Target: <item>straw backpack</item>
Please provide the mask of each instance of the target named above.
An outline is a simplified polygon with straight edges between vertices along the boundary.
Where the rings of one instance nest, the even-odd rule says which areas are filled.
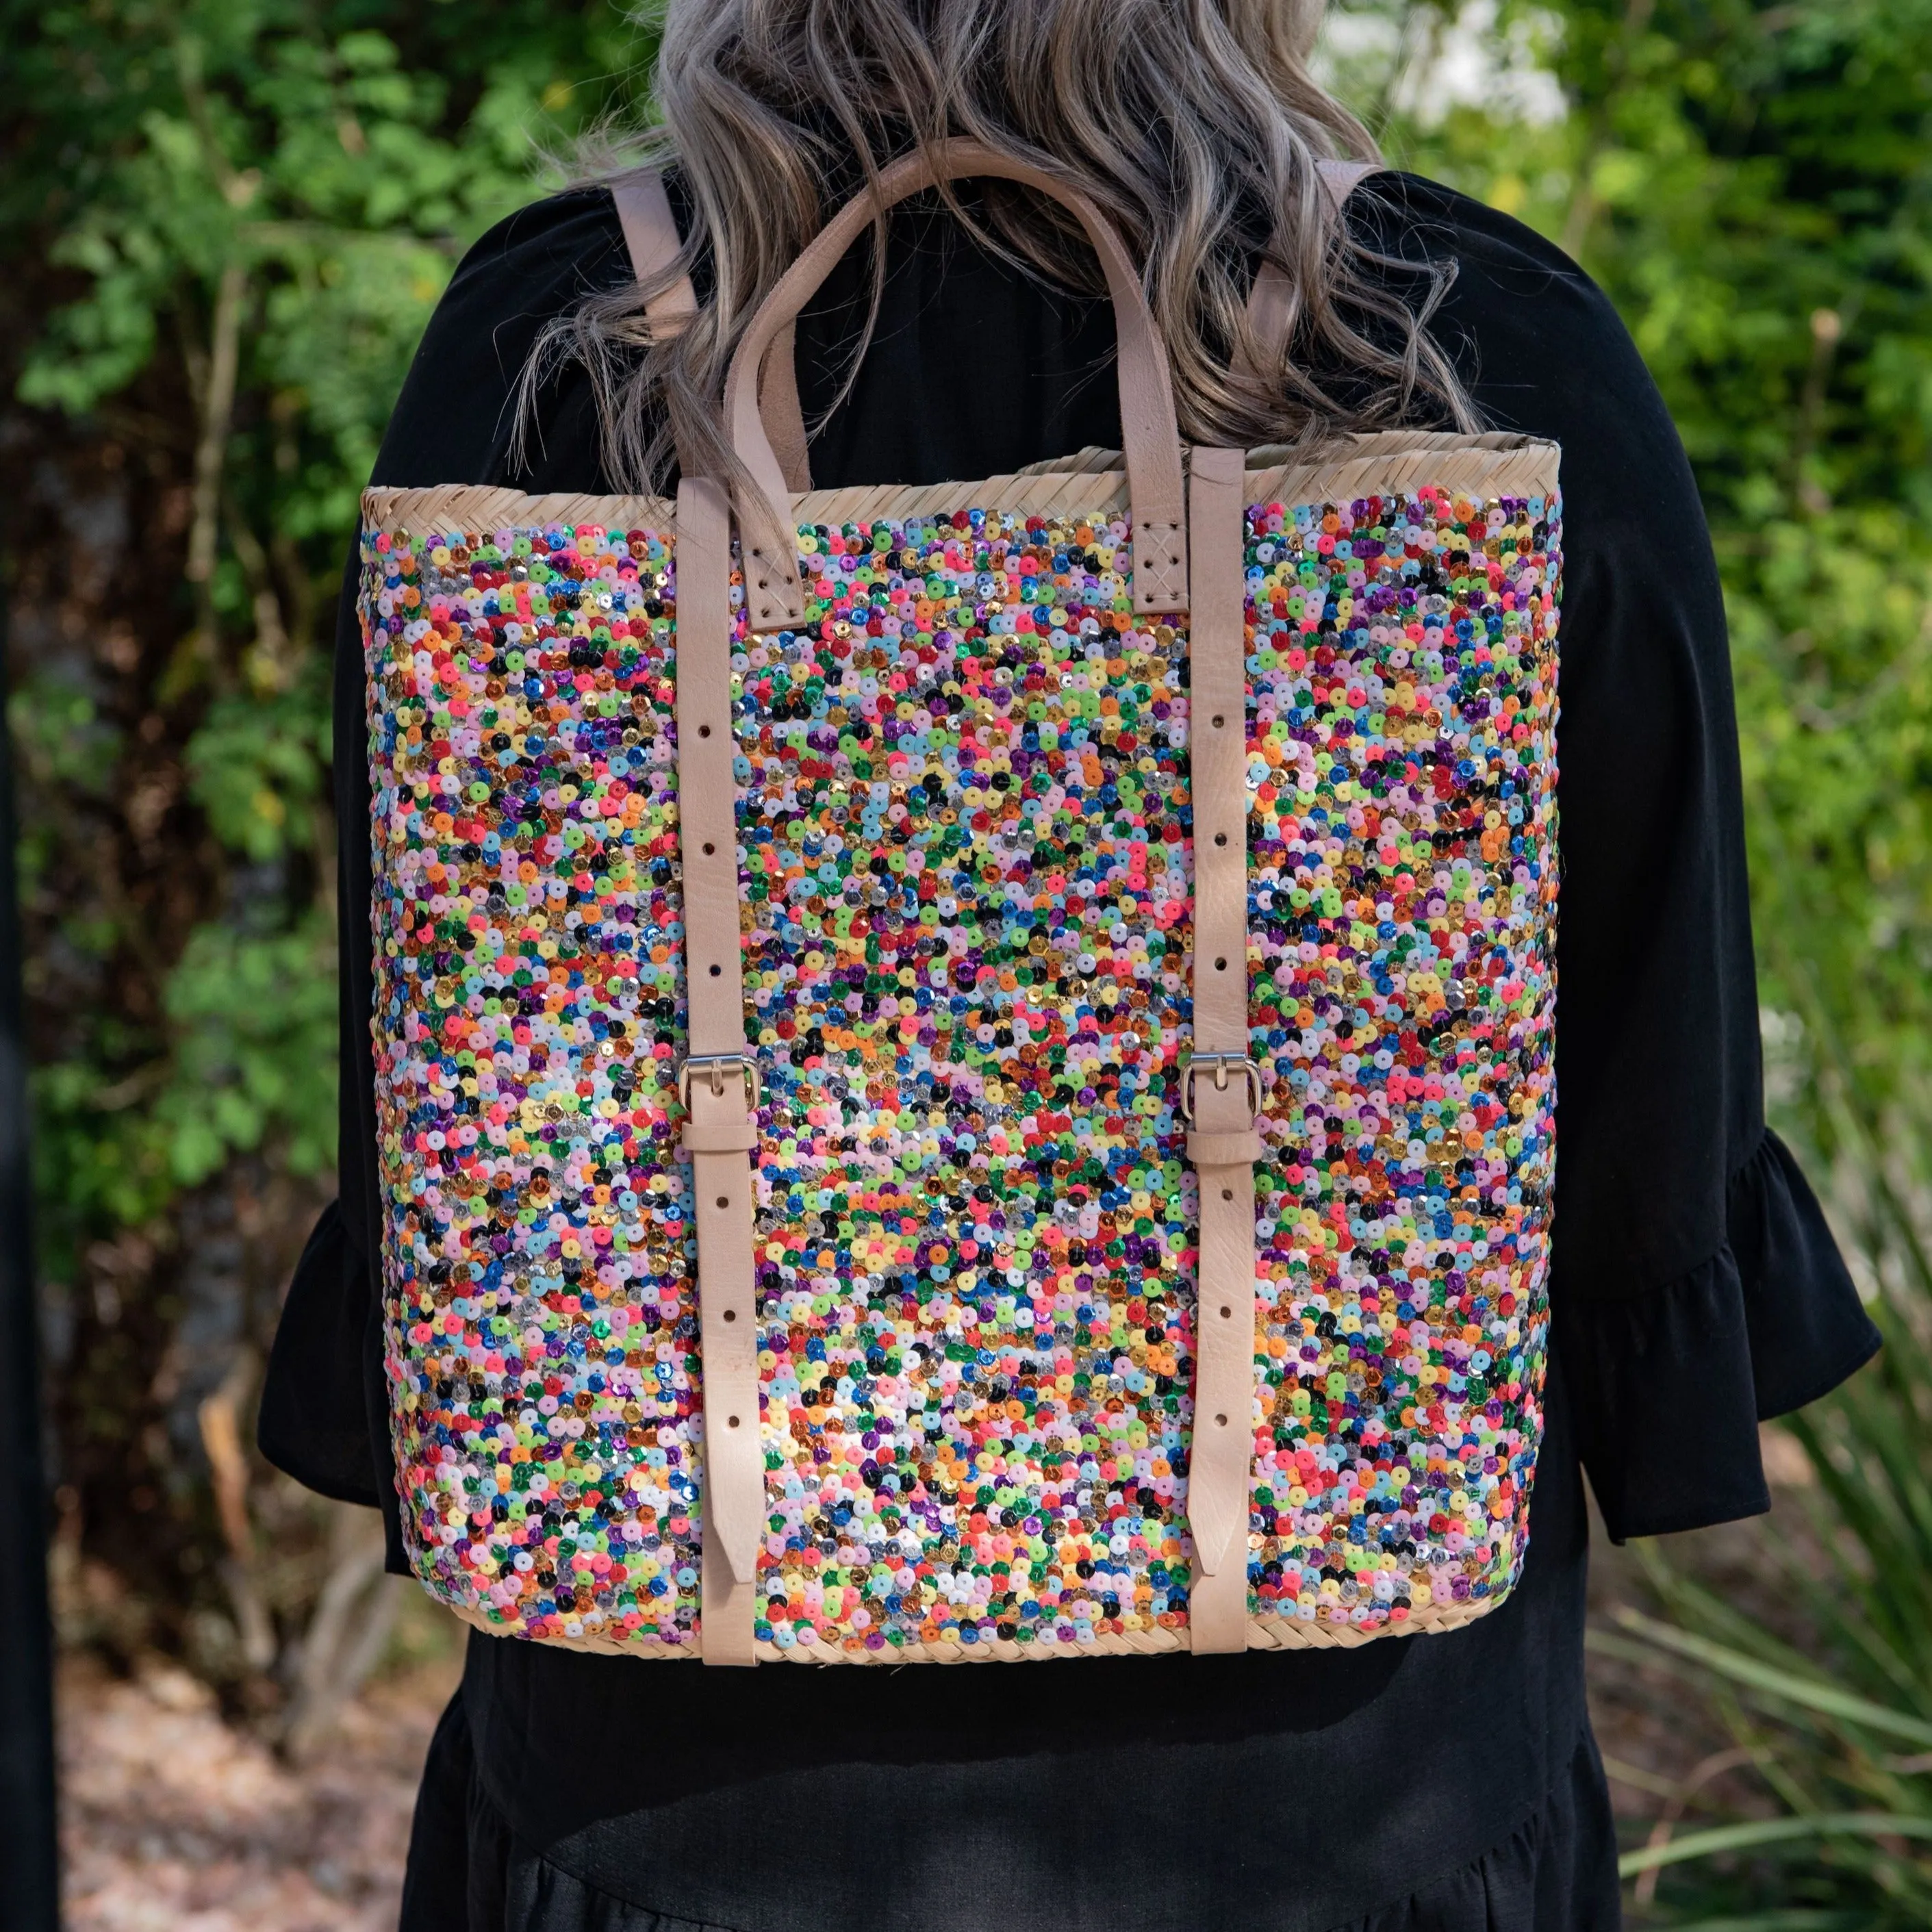
[[[1496,1605],[1520,1573],[1540,1420],[1551,1200],[1559,506],[1555,446],[1499,435],[1378,434],[1310,455],[1182,446],[1165,355],[1134,264],[1100,212],[1060,183],[961,142],[944,172],[1025,181],[1069,207],[1099,253],[1116,313],[1124,448],[937,487],[811,489],[790,356],[794,320],[876,208],[848,205],[770,292],[736,351],[723,406],[751,490],[686,476],[675,499],[534,496],[469,486],[368,493],[360,576],[370,766],[386,1372],[406,1542],[424,1585],[481,1630],[638,1658],[896,1664],[1342,1644],[1457,1626]],[[656,275],[679,246],[660,184],[641,176],[618,194],[640,275]],[[884,175],[886,205],[932,182],[913,159]],[[1263,275],[1257,321],[1286,331],[1285,289]],[[661,328],[690,313],[688,284],[652,305]]]

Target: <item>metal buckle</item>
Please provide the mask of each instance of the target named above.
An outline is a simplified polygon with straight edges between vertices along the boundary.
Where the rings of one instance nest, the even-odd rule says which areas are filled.
[[[688,1109],[692,1078],[694,1072],[707,1079],[713,1096],[722,1097],[724,1090],[724,1081],[727,1073],[734,1074],[746,1082],[748,1093],[748,1110],[755,1110],[762,1102],[761,1082],[754,1060],[737,1052],[716,1054],[688,1056],[678,1069],[677,1090],[681,1102]]]
[[[1192,1124],[1195,1118],[1194,1088],[1196,1075],[1204,1072],[1211,1075],[1216,1090],[1226,1091],[1229,1074],[1238,1072],[1244,1078],[1249,1098],[1250,1119],[1259,1116],[1263,1102],[1261,1071],[1252,1058],[1235,1053],[1198,1053],[1192,1055],[1180,1073],[1180,1106],[1183,1118]]]

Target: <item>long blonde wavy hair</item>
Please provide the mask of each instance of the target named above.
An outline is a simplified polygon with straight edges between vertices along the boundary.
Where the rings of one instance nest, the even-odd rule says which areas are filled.
[[[760,301],[842,200],[902,153],[966,135],[1080,188],[1112,218],[1136,259],[1168,351],[1183,437],[1224,446],[1313,442],[1342,430],[1388,427],[1421,416],[1474,427],[1465,392],[1426,326],[1448,276],[1406,268],[1411,299],[1331,215],[1315,165],[1320,158],[1378,158],[1367,130],[1312,79],[1307,62],[1325,0],[668,0],[655,83],[660,124],[617,160],[607,136],[585,148],[584,172],[607,178],[619,165],[675,166],[694,212],[679,263],[658,281],[597,293],[548,327],[525,375],[526,423],[544,377],[565,359],[586,366],[598,404],[607,470],[620,487],[646,490],[665,477],[675,458],[722,478],[738,471],[722,430],[718,406],[732,351]],[[1056,284],[1087,292],[1102,288],[1095,258],[1070,215],[1030,190],[990,183],[980,220],[946,187],[937,191],[983,242]],[[1245,310],[1253,262],[1264,250],[1288,281],[1294,320],[1286,355],[1256,340]],[[653,340],[646,304],[707,255],[713,295],[693,326],[670,340]],[[885,272],[883,222],[872,249],[873,315]],[[848,383],[872,332],[870,316],[847,370]]]

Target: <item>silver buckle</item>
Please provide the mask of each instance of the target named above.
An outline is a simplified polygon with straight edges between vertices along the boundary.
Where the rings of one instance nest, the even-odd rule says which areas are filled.
[[[714,1098],[723,1096],[724,1079],[728,1072],[745,1081],[748,1091],[748,1110],[755,1110],[762,1102],[761,1082],[754,1060],[738,1052],[715,1054],[687,1056],[677,1072],[677,1091],[682,1104],[688,1110],[692,1079],[694,1072],[706,1079]]]
[[[1240,1073],[1246,1081],[1251,1120],[1260,1114],[1262,1104],[1262,1072],[1256,1063],[1247,1056],[1232,1053],[1197,1053],[1192,1055],[1180,1073],[1180,1108],[1184,1118],[1191,1124],[1195,1118],[1194,1087],[1197,1076],[1204,1072],[1211,1075],[1216,1091],[1226,1091],[1230,1074]]]

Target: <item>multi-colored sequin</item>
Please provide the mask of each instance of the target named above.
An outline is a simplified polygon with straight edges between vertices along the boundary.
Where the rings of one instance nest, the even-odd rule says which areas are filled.
[[[958,514],[802,530],[812,619],[801,633],[740,637],[733,661],[748,1027],[764,1078],[756,1232],[769,1515],[757,1634],[768,1653],[889,1660],[1005,1640],[1055,1654],[1132,1634],[1177,1642],[1186,1622],[1196,1204],[1175,1102],[1188,1038],[1190,852],[1185,631],[1132,616],[1123,518]],[[385,1279],[398,1464],[415,1562],[432,1590],[507,1632],[690,1652],[698,1630],[700,1391],[689,1194],[674,1072],[683,1046],[669,533],[581,526],[370,535],[363,547],[376,863],[376,1076],[388,1220]],[[1425,1624],[1508,1588],[1520,1562],[1540,1414],[1551,1145],[1556,501],[1472,502],[1413,495],[1250,511],[1250,1016],[1265,1087],[1250,1605],[1284,1632],[1319,1619],[1367,1633]]]

